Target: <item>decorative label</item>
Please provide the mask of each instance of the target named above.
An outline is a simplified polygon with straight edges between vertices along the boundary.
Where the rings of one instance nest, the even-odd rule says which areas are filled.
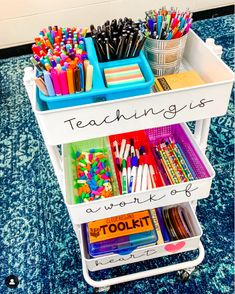
[[[185,241],[181,241],[175,244],[169,244],[164,247],[165,250],[169,252],[173,253],[182,249],[185,245]]]
[[[71,117],[64,121],[64,123],[69,129],[73,131],[90,127],[103,127],[107,125],[111,126],[114,123],[121,121],[129,121],[138,120],[144,117],[151,116],[155,117],[156,116],[163,116],[164,119],[169,120],[173,119],[181,112],[187,113],[196,109],[200,109],[206,107],[208,103],[215,101],[211,99],[208,100],[203,98],[196,104],[191,103],[182,105],[171,104],[166,108],[156,109],[153,107],[146,109],[141,109],[141,113],[134,109],[132,113],[124,113],[119,109],[113,110],[115,111],[109,114],[107,113],[103,118],[95,119],[94,118],[85,120],[80,119],[77,117]]]
[[[175,188],[171,190],[164,191],[153,193],[155,192],[149,192],[151,193],[145,195],[145,198],[136,196],[132,200],[128,201],[123,200],[119,201],[121,202],[115,201],[115,195],[113,198],[113,204],[112,202],[108,204],[98,206],[98,201],[96,202],[97,206],[94,208],[90,207],[86,209],[86,214],[91,214],[89,213],[95,214],[99,212],[110,211],[117,207],[123,208],[132,205],[130,206],[135,205],[136,208],[137,206],[142,204],[147,203],[157,202],[161,200],[166,197],[170,197],[174,196],[178,194],[182,194],[187,197],[189,198],[192,196],[193,192],[199,189],[199,187],[193,187],[193,183],[188,183],[185,187],[185,188],[178,190]],[[162,193],[162,195],[158,194]],[[125,199],[125,197],[122,198]]]
[[[133,213],[119,216],[91,222],[88,225],[90,243],[98,242],[124,236],[150,231],[154,229],[150,216],[148,211],[141,212]]]

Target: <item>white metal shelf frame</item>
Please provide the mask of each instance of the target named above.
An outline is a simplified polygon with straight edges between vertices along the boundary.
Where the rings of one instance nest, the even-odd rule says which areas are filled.
[[[85,279],[87,283],[94,287],[98,288],[102,288],[121,283],[137,280],[142,278],[154,276],[171,272],[175,271],[184,270],[189,268],[193,268],[200,264],[203,261],[205,253],[202,243],[200,241],[199,246],[199,254],[197,258],[193,260],[176,264],[166,266],[150,270],[140,272],[119,277],[98,281],[93,280],[90,276],[84,256],[82,254],[82,262],[83,274]],[[63,185],[63,174],[62,159],[59,151],[57,146],[53,146],[46,144],[47,149],[59,183],[62,192],[65,198],[65,191]],[[209,119],[197,120],[195,126],[194,135],[196,140],[205,153],[209,132],[211,118],[207,118]],[[24,84],[31,103],[33,108],[35,107],[33,98],[35,94],[36,89],[33,81],[33,77],[34,73],[32,68],[26,68],[24,78]],[[193,201],[192,204],[195,210],[196,210],[197,201]],[[40,121],[37,116],[37,114],[35,111],[35,115],[39,124],[40,130],[41,128]],[[46,141],[42,132],[45,143]]]

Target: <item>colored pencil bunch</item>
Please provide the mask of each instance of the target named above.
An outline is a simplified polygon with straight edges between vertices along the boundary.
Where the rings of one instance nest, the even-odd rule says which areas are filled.
[[[76,152],[76,159],[75,161],[76,171],[74,187],[75,191],[75,202],[78,203],[91,201],[109,197],[113,196],[113,191],[111,181],[111,177],[110,170],[108,162],[108,158],[104,149],[90,149],[89,152]]]
[[[121,181],[122,194],[125,194],[135,192],[145,191],[149,189],[155,188],[163,185],[162,178],[161,180],[160,174],[156,174],[156,170],[154,169],[149,155],[146,151],[144,146],[141,146],[137,149],[133,138],[129,139],[131,140],[122,139],[120,147],[115,139],[113,143],[113,148],[115,156],[115,162],[118,169]]]
[[[96,29],[93,24],[90,27],[91,33],[94,43],[98,58],[100,62],[108,61],[139,56],[139,54],[145,42],[146,38],[141,32],[138,23],[134,23],[132,19],[126,17],[123,19],[114,19],[110,22],[111,21],[106,21],[103,26],[98,26]]]
[[[35,43],[32,48],[34,55],[31,59],[31,61],[38,71],[38,76],[35,80],[36,84],[44,95],[49,96],[73,94],[73,93],[91,90],[92,86],[93,67],[90,63],[87,56],[84,39],[87,29],[73,28],[63,28],[56,26],[49,26],[48,29],[42,29],[39,34],[39,37],[35,37]]]
[[[159,160],[162,168],[165,173],[170,184],[175,184],[190,181],[196,179],[196,176],[185,155],[179,143],[176,143],[173,138],[169,137],[170,138],[165,138],[158,143],[155,150]]]
[[[181,12],[177,9],[171,8],[171,10],[166,10],[166,7],[162,7],[158,12],[156,10],[152,10],[145,12],[146,16],[146,25],[145,23],[146,30],[145,34],[146,36],[154,39],[165,40],[177,39],[186,34],[187,34],[192,24],[192,13],[189,11]]]

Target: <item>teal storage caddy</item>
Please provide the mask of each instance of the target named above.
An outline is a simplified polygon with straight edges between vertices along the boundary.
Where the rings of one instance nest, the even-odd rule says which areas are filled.
[[[58,96],[45,96],[39,89],[38,93],[37,91],[39,100],[43,101],[47,106],[49,110],[82,105],[94,103],[104,101],[108,101],[123,98],[127,98],[131,96],[136,96],[140,95],[149,94],[152,86],[154,82],[154,76],[150,67],[147,60],[142,51],[138,57],[131,58],[107,62],[100,63],[98,60],[92,38],[85,38],[86,49],[90,63],[93,65],[93,80],[92,87],[91,91],[87,92],[81,92],[73,94],[64,95]],[[109,88],[105,86],[104,77],[104,68],[109,68],[119,66],[132,65],[130,64],[138,64],[145,79],[145,82],[133,84],[134,85],[118,86],[114,88]]]

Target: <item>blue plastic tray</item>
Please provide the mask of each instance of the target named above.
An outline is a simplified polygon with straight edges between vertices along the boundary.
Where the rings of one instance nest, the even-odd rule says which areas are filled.
[[[44,101],[49,109],[55,109],[75,106],[99,102],[112,100],[134,96],[146,94],[150,93],[152,86],[154,82],[154,76],[145,56],[142,51],[138,57],[107,62],[99,63],[93,43],[92,38],[85,38],[86,49],[88,54],[89,61],[93,65],[94,69],[93,74],[93,85],[91,91],[66,95],[56,96],[46,96],[40,91],[38,91],[40,100]],[[126,65],[135,64],[137,63],[140,68],[145,79],[145,83],[138,83],[131,85],[122,86],[113,88],[106,88],[104,81],[104,68]]]

